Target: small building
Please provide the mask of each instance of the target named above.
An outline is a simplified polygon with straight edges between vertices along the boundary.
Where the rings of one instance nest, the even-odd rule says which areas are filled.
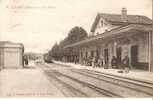
[[[0,44],[0,67],[1,69],[8,68],[23,68],[23,60],[24,48],[23,44],[19,43],[15,43],[6,41],[1,41]]]
[[[152,35],[152,20],[149,18],[145,16],[137,15],[128,15],[127,12],[126,8],[122,8],[121,14],[114,14],[98,13],[93,24],[91,28],[91,36],[84,40],[70,45],[68,45],[64,48],[75,48],[73,49],[79,48],[79,54],[80,52],[79,60],[81,64],[84,59],[91,57],[89,56],[95,57],[95,56],[104,58],[104,59],[109,67],[110,69],[111,67],[111,60],[113,56],[116,56],[119,62],[121,63],[122,59],[126,56],[128,55],[130,61],[130,65],[131,69],[138,69],[151,71],[151,70],[153,66],[149,66],[150,60],[151,62],[150,56],[151,56],[150,52],[152,43],[151,39]]]

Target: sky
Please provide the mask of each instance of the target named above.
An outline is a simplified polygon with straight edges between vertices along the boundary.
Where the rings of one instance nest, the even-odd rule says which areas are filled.
[[[140,15],[144,15],[150,18],[152,18],[152,0],[0,0],[0,38],[1,41],[5,41],[20,42],[24,44],[26,53],[27,52],[35,52],[42,53],[46,52],[51,49],[51,48],[55,43],[60,41],[66,37],[68,33],[74,26],[78,26],[82,27],[89,33],[90,33],[90,29],[93,22],[98,12],[99,13],[115,13],[120,14],[121,12],[121,8],[126,7],[128,11],[126,12],[129,14]]]

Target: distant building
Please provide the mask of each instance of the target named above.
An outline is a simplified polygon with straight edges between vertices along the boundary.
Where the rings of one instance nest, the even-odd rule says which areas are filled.
[[[127,54],[130,60],[130,65],[131,69],[136,69],[151,70],[151,66],[149,66],[150,60],[151,39],[152,25],[152,20],[145,16],[135,15],[127,15],[127,11],[124,7],[121,12],[121,14],[114,14],[98,13],[96,18],[91,28],[91,32],[90,37],[82,41],[69,45],[68,45],[64,48],[79,48],[79,54],[80,52],[79,58],[80,64],[86,58],[90,56],[94,57],[95,56],[104,58],[104,60],[107,60],[107,64],[109,65],[109,68],[111,68],[111,60],[113,56],[116,56],[120,63],[125,56]]]
[[[0,44],[0,67],[1,69],[8,68],[23,68],[23,58],[24,48],[23,44],[19,43],[14,43],[6,41],[1,41]]]

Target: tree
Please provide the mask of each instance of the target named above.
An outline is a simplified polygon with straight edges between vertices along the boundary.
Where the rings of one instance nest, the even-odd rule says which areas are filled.
[[[75,26],[77,27],[72,28],[69,32],[67,37],[65,39],[64,43],[64,47],[68,45],[72,44],[85,39],[87,36],[87,32],[81,27]],[[75,62],[75,58],[73,58],[79,55],[79,52],[75,50],[77,49],[70,48],[67,48],[63,50],[65,57],[67,57],[67,61],[73,62],[74,60]]]
[[[56,59],[57,61],[58,59],[60,55],[59,56],[60,52],[59,45],[56,43],[55,43],[51,50],[48,52],[50,54],[48,55]]]
[[[81,27],[75,26],[77,27],[72,28],[69,33],[67,38],[68,42],[68,44],[71,44],[82,40],[86,38],[87,36],[87,32]]]
[[[81,27],[75,26],[77,27],[72,28],[69,32],[67,37],[59,43],[59,46],[56,42],[55,44],[49,52],[48,52],[50,56],[52,56],[55,60],[59,60],[60,59],[61,60],[63,56],[71,56],[71,54],[75,54],[72,49],[66,49],[64,48],[65,46],[70,44],[75,43],[84,39],[87,37],[87,32]]]

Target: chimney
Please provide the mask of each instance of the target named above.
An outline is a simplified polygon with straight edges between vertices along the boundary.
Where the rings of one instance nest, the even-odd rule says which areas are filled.
[[[126,8],[122,8],[121,12],[122,20],[125,21],[126,21],[127,13],[127,9]]]

